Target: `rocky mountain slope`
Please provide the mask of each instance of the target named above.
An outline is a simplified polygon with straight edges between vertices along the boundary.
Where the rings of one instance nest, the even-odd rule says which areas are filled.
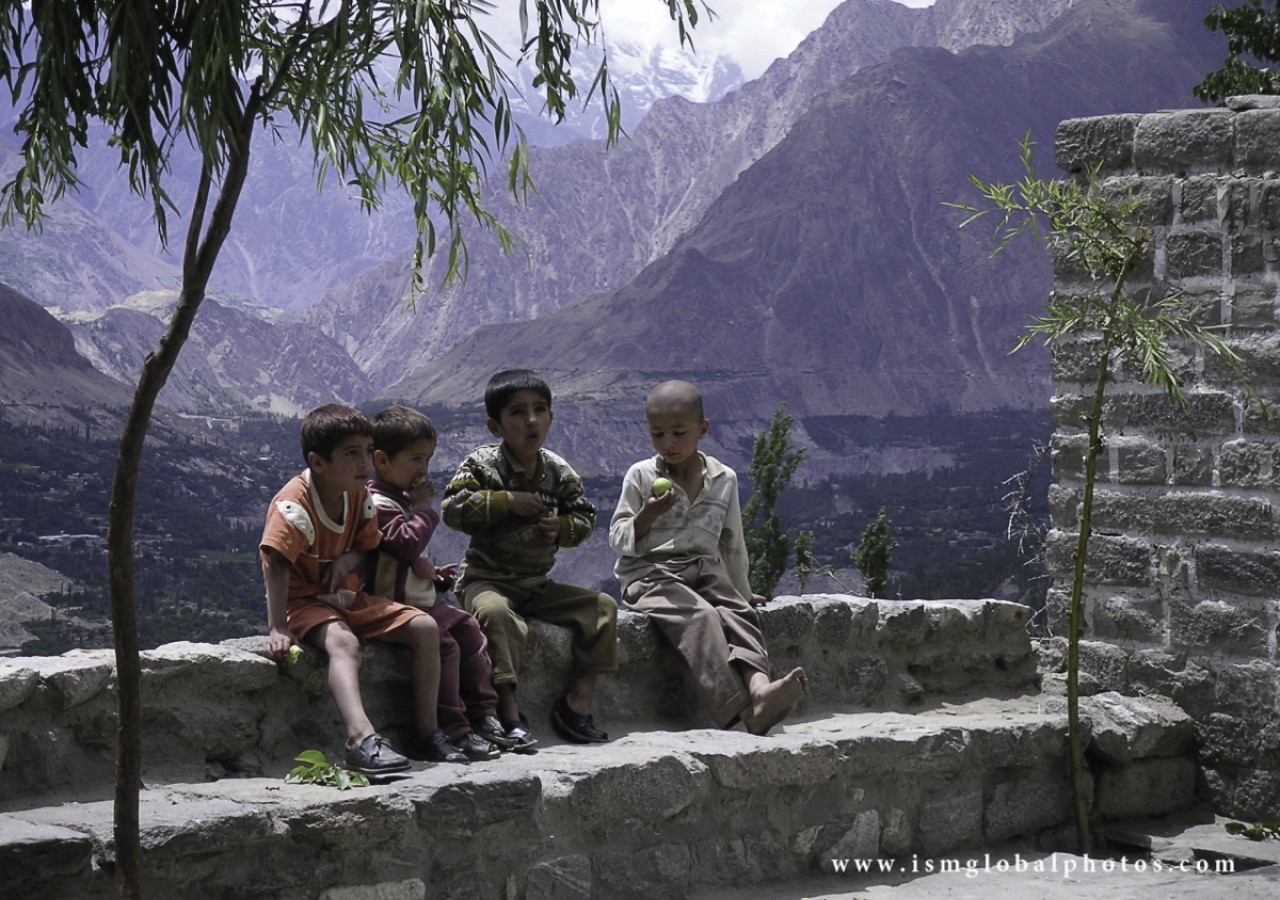
[[[6,285],[0,284],[0,356],[0,416],[11,422],[82,428],[92,423],[119,423],[132,395],[125,386],[101,373],[76,352],[73,338],[66,328],[36,303]]]
[[[1007,42],[1015,35],[1040,29],[1073,0],[941,0],[933,7],[914,10],[886,0],[847,0],[785,60],[776,61],[762,77],[713,104],[693,104],[676,97],[656,103],[629,140],[607,151],[599,141],[533,151],[531,166],[540,193],[522,207],[508,198],[502,185],[488,199],[496,214],[524,243],[514,255],[504,256],[485,234],[470,237],[470,277],[464,285],[418,297],[412,306],[404,300],[411,281],[407,253],[331,291],[318,306],[300,315],[341,342],[379,389],[451,346],[478,324],[535,319],[591,293],[617,290],[645,266],[667,253],[729,184],[779,142],[812,100],[861,68],[882,61],[900,46],[926,45],[953,50],[977,44]],[[438,286],[443,269],[429,264],[425,277],[429,286]]]
[[[361,403],[374,393],[366,378],[342,349],[313,326],[298,322],[273,324],[256,315],[206,298],[174,370],[159,397],[160,402],[173,410],[209,414],[245,411],[300,415],[325,402]],[[141,293],[100,313],[76,315],[68,320],[78,350],[100,370],[125,383],[136,383],[145,356],[155,349],[176,304],[175,291]]]
[[[483,328],[384,394],[428,406],[473,403],[490,372],[523,364],[539,369],[589,418],[638,407],[646,387],[662,377],[683,376],[704,384],[716,416],[730,422],[762,422],[782,400],[797,417],[914,415],[1044,406],[1050,393],[1046,355],[1031,349],[1009,358],[1016,334],[1045,300],[1049,284],[1048,257],[1026,244],[989,261],[989,232],[980,227],[958,232],[961,215],[942,204],[977,199],[967,177],[1016,178],[1017,142],[1028,129],[1042,148],[1040,165],[1053,174],[1050,149],[1057,121],[1075,116],[1191,105],[1190,88],[1222,58],[1222,40],[1201,25],[1209,0],[1081,0],[1045,30],[1002,48],[974,48],[956,55],[939,49],[909,49],[855,75],[811,106],[781,142],[720,195],[694,230],[618,292],[583,299],[536,321]]]

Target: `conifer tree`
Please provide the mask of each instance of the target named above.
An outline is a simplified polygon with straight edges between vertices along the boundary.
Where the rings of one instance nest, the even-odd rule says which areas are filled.
[[[752,591],[770,599],[786,569],[792,546],[792,539],[786,532],[776,509],[779,498],[789,488],[795,472],[805,455],[804,449],[795,446],[789,438],[794,419],[786,413],[785,403],[775,411],[770,424],[756,439],[749,469],[749,479],[756,492],[743,508],[744,535],[750,562],[750,579]]]
[[[898,546],[898,541],[892,534],[892,525],[886,514],[885,509],[881,508],[876,519],[868,525],[857,548],[852,555],[853,560],[863,577],[868,595],[873,598],[882,597],[887,586],[889,565]]]

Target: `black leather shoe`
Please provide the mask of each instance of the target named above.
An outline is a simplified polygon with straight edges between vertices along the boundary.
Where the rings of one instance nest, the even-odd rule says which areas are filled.
[[[603,743],[609,740],[607,733],[597,728],[590,714],[580,714],[573,711],[569,705],[566,697],[561,697],[553,707],[550,716],[552,726],[562,738],[575,743]]]

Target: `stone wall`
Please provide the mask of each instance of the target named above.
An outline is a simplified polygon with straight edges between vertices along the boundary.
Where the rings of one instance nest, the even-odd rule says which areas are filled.
[[[1277,98],[1239,98],[1225,108],[1069,120],[1060,124],[1056,147],[1058,166],[1073,174],[1099,164],[1105,190],[1134,193],[1155,229],[1152,250],[1133,287],[1163,297],[1177,291],[1200,323],[1219,325],[1243,360],[1239,377],[1212,354],[1175,351],[1172,357],[1191,402],[1181,409],[1133,372],[1121,372],[1108,387],[1085,597],[1086,635],[1094,640],[1083,659],[1096,689],[1168,694],[1196,719],[1205,790],[1220,813],[1270,819],[1280,805],[1280,727],[1276,635],[1280,598],[1280,416],[1269,418],[1238,382],[1240,376],[1280,414],[1280,333],[1276,292],[1280,279],[1280,108],[1254,108]],[[1082,488],[1085,435],[1081,415],[1091,401],[1096,370],[1091,369],[1087,339],[1055,349],[1052,520],[1046,555],[1056,583],[1049,596],[1053,633],[1063,635]],[[1087,282],[1065,259],[1056,259],[1055,292],[1079,292]]]

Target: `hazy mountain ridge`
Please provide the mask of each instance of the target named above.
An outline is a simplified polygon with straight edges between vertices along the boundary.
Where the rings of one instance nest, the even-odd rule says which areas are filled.
[[[464,285],[418,297],[414,313],[403,300],[409,282],[407,254],[332,290],[319,305],[298,315],[345,345],[376,387],[386,388],[404,373],[450,347],[477,325],[533,319],[589,294],[617,290],[645,266],[667,252],[729,184],[780,140],[811,100],[863,66],[882,61],[898,48],[924,42],[954,46],[997,40],[1035,28],[1070,5],[1070,0],[940,0],[934,7],[914,10],[886,0],[847,0],[786,59],[775,62],[762,77],[713,104],[697,105],[676,97],[656,103],[630,139],[607,151],[599,141],[533,151],[530,164],[541,196],[520,207],[501,189],[488,199],[494,214],[524,242],[523,251],[504,257],[490,236],[474,234],[470,240],[470,276]],[[431,290],[441,282],[441,262],[431,261],[424,276]]]
[[[205,299],[184,348],[158,400],[173,410],[210,414],[245,411],[298,415],[326,402],[360,403],[374,394],[367,380],[342,349],[313,327],[300,323],[271,324],[258,316]],[[143,293],[97,314],[74,316],[68,323],[79,351],[102,371],[123,382],[135,383],[146,355],[156,347],[178,299],[175,292]]]
[[[685,376],[702,384],[718,421],[761,423],[782,400],[795,416],[911,415],[1044,407],[1050,394],[1047,357],[1033,349],[1008,357],[1017,335],[1048,296],[1049,258],[1026,242],[991,261],[989,233],[983,226],[959,232],[960,215],[943,202],[977,200],[967,175],[1010,180],[1017,177],[1017,143],[1029,126],[1043,149],[1039,165],[1050,172],[1053,132],[1062,118],[1189,105],[1190,89],[1220,58],[1222,42],[1200,24],[1210,0],[1083,0],[1042,33],[1027,36],[1008,48],[975,48],[955,56],[940,49],[910,49],[854,76],[815,103],[780,144],[722,193],[696,228],[619,292],[584,299],[538,321],[484,327],[383,395],[427,406],[453,405],[478,396],[487,375],[500,368],[526,365],[544,371],[569,406],[585,418],[636,418],[645,388],[660,378]]]

